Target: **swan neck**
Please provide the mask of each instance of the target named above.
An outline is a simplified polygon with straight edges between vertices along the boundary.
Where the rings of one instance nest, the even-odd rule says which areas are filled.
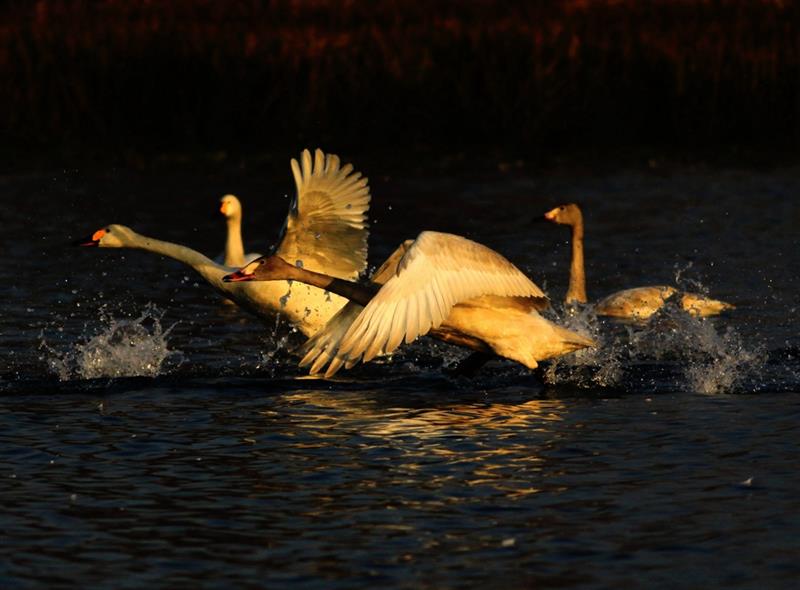
[[[565,300],[566,303],[586,303],[587,299],[585,283],[584,250],[583,246],[584,230],[582,219],[579,219],[572,227],[572,241],[571,239],[572,252],[569,287]]]
[[[244,265],[244,249],[241,231],[241,215],[237,214],[227,218],[227,234],[225,252],[225,266],[240,267]]]
[[[197,251],[185,246],[152,238],[138,234],[133,234],[128,240],[130,247],[147,251],[166,256],[192,267],[199,274],[218,289],[222,289],[222,276],[226,273],[226,269],[215,263],[209,258]]]
[[[370,302],[377,292],[381,285],[364,284],[348,281],[297,267],[291,266],[287,273],[286,279],[299,281],[339,295],[361,305],[365,306]]]

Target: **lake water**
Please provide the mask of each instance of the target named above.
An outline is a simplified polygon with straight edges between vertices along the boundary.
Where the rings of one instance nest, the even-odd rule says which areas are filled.
[[[566,290],[569,259],[568,230],[532,221],[554,205],[577,200],[585,207],[588,294],[593,300],[618,289],[649,284],[679,284],[736,304],[738,309],[712,321],[694,320],[671,308],[646,326],[597,321],[586,315],[563,320],[593,331],[605,346],[550,365],[545,383],[513,363],[492,362],[473,379],[450,377],[444,370],[464,354],[423,340],[395,355],[325,380],[305,376],[289,351],[302,338],[279,321],[263,324],[216,297],[189,268],[139,251],[73,249],[68,243],[114,221],[216,255],[223,248],[224,226],[217,213],[219,196],[232,191],[243,199],[247,249],[264,250],[279,231],[293,187],[286,154],[236,167],[212,166],[197,173],[166,164],[150,170],[68,170],[0,178],[4,235],[0,274],[7,288],[0,324],[0,484],[3,587],[303,587],[510,588],[514,587],[789,588],[800,578],[800,477],[800,340],[798,326],[800,251],[800,168],[739,169],[658,162],[618,169],[573,164],[536,169],[512,162],[439,159],[411,165],[378,158],[354,160],[370,178],[373,200],[370,262],[377,264],[402,240],[429,228],[467,235],[504,253],[558,301]]]

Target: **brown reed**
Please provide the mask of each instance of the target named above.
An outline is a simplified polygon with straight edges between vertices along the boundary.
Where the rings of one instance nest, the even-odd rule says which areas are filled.
[[[173,0],[167,3],[150,0],[42,0],[6,4],[0,15],[0,126],[7,144],[133,146],[160,149],[196,146],[237,146],[257,148],[280,142],[331,138],[342,144],[412,145],[416,142],[483,142],[538,147],[592,143],[658,142],[800,141],[800,12],[795,2],[739,0],[622,0],[520,1],[306,0]]]

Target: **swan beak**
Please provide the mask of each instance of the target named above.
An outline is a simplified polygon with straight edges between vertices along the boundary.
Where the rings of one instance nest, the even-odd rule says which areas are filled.
[[[99,230],[90,236],[73,242],[73,246],[94,247],[98,247],[101,239],[105,235],[106,231],[104,230]]]
[[[554,209],[544,214],[542,218],[540,219],[543,221],[555,221],[556,217],[557,209]]]
[[[99,240],[94,240],[90,237],[88,237],[83,239],[77,240],[72,243],[73,246],[90,247],[95,247],[99,246]]]
[[[246,274],[240,270],[233,273],[226,275],[222,278],[223,282],[234,282],[251,281],[255,279],[254,274],[250,273]]]

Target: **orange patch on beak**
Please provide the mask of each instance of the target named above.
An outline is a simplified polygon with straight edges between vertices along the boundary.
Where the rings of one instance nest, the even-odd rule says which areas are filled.
[[[104,229],[100,229],[95,232],[92,236],[92,240],[95,241],[99,242],[104,236],[106,234],[106,230]]]
[[[225,202],[223,202],[220,207],[220,211],[223,215],[227,215],[226,211],[227,209],[227,203]]]

